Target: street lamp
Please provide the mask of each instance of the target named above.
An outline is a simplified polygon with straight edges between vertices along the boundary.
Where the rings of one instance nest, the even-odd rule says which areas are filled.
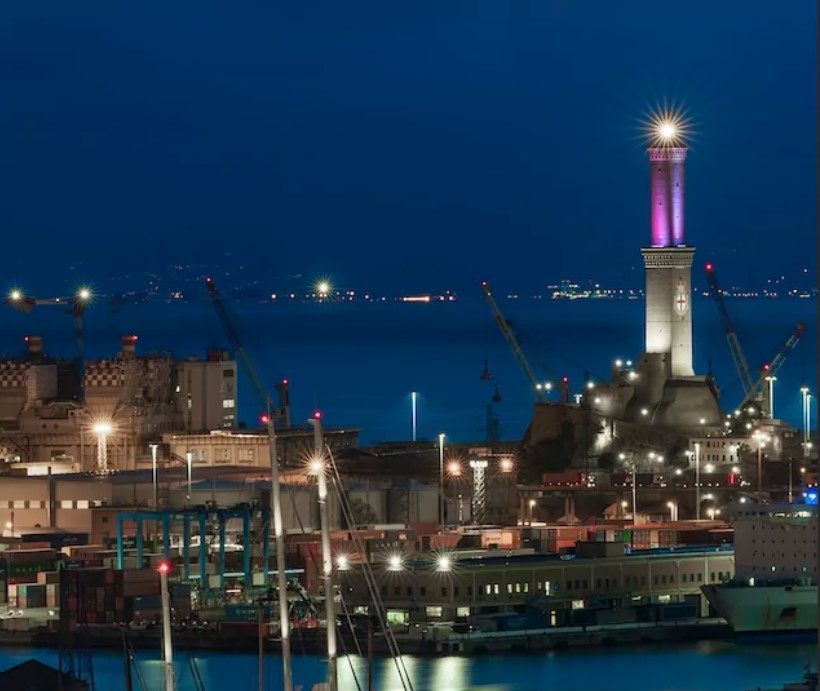
[[[757,457],[757,488],[759,496],[762,492],[763,465],[762,465],[763,449],[770,437],[761,433],[759,430],[752,436],[758,441]]]
[[[701,442],[695,442],[694,445],[695,451],[694,455],[695,459],[695,476],[696,498],[696,520],[700,520],[700,460]]]
[[[187,470],[187,487],[186,500],[189,505],[191,499],[192,479],[192,472],[193,452],[190,451],[186,452]]]
[[[768,384],[768,407],[769,417],[774,420],[774,383],[777,379],[777,377],[773,375],[768,375],[765,379]]]
[[[444,490],[444,448],[445,434],[441,432],[438,436],[439,446],[439,512],[438,519],[440,533],[443,529],[443,526],[446,519],[445,514],[446,510]]]
[[[107,442],[108,436],[113,432],[113,425],[109,422],[101,421],[95,423],[92,428],[93,433],[97,436],[97,472],[103,474],[108,473],[107,448]]]
[[[158,498],[157,475],[157,460],[158,444],[152,443],[150,446],[152,458],[152,471],[153,493],[153,505],[154,511],[158,511]]]
[[[534,509],[536,505],[536,500],[534,499],[530,499],[528,504],[529,506],[529,525],[532,526],[533,522],[534,513]]]
[[[670,510],[670,520],[674,522],[678,520],[678,508],[677,504],[673,501],[668,501],[667,506]]]
[[[803,419],[802,423],[803,429],[803,437],[804,457],[808,457],[809,453],[810,427],[809,399],[810,397],[809,388],[804,385],[800,389],[802,396],[802,413]]]
[[[411,394],[411,401],[412,431],[412,441],[415,442],[417,441],[417,399],[418,393],[414,390]]]

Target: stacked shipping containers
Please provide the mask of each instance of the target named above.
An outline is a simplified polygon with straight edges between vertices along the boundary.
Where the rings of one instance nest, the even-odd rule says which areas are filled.
[[[110,624],[127,621],[146,621],[161,617],[159,574],[155,570],[133,569],[118,571],[107,569],[65,569],[60,572],[59,602],[61,619],[66,619],[70,629],[79,624]]]

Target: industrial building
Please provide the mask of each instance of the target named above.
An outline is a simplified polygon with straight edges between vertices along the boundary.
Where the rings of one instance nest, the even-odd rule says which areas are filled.
[[[708,606],[699,586],[731,579],[734,572],[732,547],[657,549],[625,554],[623,543],[579,543],[578,552],[572,560],[554,555],[491,551],[472,556],[448,551],[445,569],[439,557],[397,562],[384,559],[377,575],[381,596],[390,619],[395,622],[430,621],[451,621],[455,618],[510,611],[536,602],[550,612],[551,626],[565,625],[569,611],[591,607],[628,608],[644,603],[696,602],[702,616],[708,613]],[[354,565],[340,573],[340,583],[347,605],[369,611],[371,597],[366,582]]]

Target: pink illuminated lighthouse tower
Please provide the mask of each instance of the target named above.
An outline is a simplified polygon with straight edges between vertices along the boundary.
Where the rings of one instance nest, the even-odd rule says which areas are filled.
[[[683,141],[683,126],[672,118],[654,122],[652,144],[648,149],[650,168],[650,202],[651,246],[642,248],[646,274],[645,351],[639,363],[633,406],[639,405],[644,421],[674,426],[719,423],[720,413],[715,396],[705,377],[696,377],[693,366],[693,346],[691,284],[691,270],[695,249],[686,245],[684,208],[685,192],[685,165],[687,149]]]
[[[651,147],[648,151],[650,160],[651,246],[642,249],[646,272],[646,353],[667,355],[667,375],[673,377],[693,376],[691,301],[691,269],[695,249],[686,246],[684,211],[685,179],[684,170],[687,148],[673,145],[674,138],[670,138],[670,143]]]

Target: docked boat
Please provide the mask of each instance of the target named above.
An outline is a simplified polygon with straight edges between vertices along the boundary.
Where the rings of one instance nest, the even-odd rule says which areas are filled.
[[[799,503],[765,504],[743,503],[732,508],[731,519],[735,527],[735,575],[731,581],[702,586],[702,591],[717,613],[725,618],[738,638],[785,637],[817,639],[817,613],[816,506]]]

